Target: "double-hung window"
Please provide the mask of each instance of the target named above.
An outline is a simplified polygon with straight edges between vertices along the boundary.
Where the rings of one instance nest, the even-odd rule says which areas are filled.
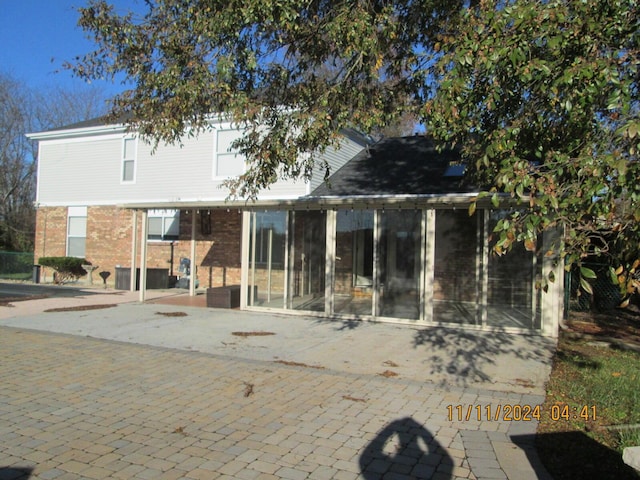
[[[87,207],[68,207],[67,224],[67,256],[73,257],[84,258],[86,253],[86,236],[87,214]]]
[[[245,169],[245,158],[236,150],[232,148],[232,143],[242,135],[241,131],[233,129],[223,129],[221,130],[215,130],[216,140],[216,147],[213,170],[215,178],[227,178],[236,176],[243,173]]]
[[[148,213],[148,240],[153,241],[171,241],[179,239],[179,226],[180,210],[150,210]]]
[[[121,179],[123,183],[131,183],[135,182],[136,158],[136,138],[126,138],[123,140],[122,157],[122,174]]]

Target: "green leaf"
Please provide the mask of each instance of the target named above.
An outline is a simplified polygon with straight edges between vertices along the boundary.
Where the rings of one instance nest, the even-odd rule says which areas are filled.
[[[593,290],[591,284],[584,278],[580,278],[580,284],[582,289],[589,294],[593,295]]]
[[[596,273],[591,269],[587,267],[580,267],[580,273],[581,277],[591,279],[596,279],[597,277]]]

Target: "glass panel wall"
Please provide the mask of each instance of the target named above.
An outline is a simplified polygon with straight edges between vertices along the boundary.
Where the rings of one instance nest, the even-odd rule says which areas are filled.
[[[341,210],[337,212],[336,229],[335,268],[333,293],[334,297],[334,312],[355,315],[372,315],[373,271],[373,252],[374,212],[358,210]]]
[[[250,260],[248,305],[278,308],[284,308],[285,275],[286,227],[286,211],[268,211],[266,212],[256,212],[251,214],[250,246],[249,250]]]
[[[537,271],[537,259],[533,252],[527,251],[521,243],[515,245],[508,253],[500,256],[490,251],[487,269],[487,325],[505,327],[533,328],[533,326],[538,297],[534,284]],[[499,211],[490,211],[488,231],[492,232],[500,218],[506,216],[509,212]]]
[[[380,220],[379,261],[379,303],[377,311],[379,316],[409,319],[420,319],[420,286],[421,264],[422,212],[418,210],[388,210],[378,212]]]
[[[540,291],[535,288],[535,281],[541,274],[542,260],[519,244],[502,257],[493,254],[486,239],[505,212],[481,211],[470,217],[467,210],[436,210],[432,236],[424,239],[423,210],[344,210],[335,212],[335,258],[330,260],[335,269],[330,276],[333,313],[354,316],[367,316],[419,320],[423,318],[421,300],[425,296],[433,301],[426,309],[432,308],[432,321],[468,325],[485,325],[497,327],[540,328]],[[325,211],[309,210],[305,211],[272,211],[252,213],[249,243],[248,306],[319,312],[325,312],[327,215]],[[424,285],[423,278],[433,279],[433,285]],[[427,251],[434,261],[425,265]],[[433,267],[433,273],[424,270]]]
[[[479,285],[479,270],[482,251],[479,245],[479,238],[481,234],[478,222],[477,213],[470,217],[467,210],[436,210],[434,275],[433,290],[433,320],[437,322],[445,322],[463,324],[474,324],[478,322]]]
[[[288,256],[289,266],[288,308],[292,309],[324,312],[325,289],[326,217],[326,212],[322,211],[290,211]]]

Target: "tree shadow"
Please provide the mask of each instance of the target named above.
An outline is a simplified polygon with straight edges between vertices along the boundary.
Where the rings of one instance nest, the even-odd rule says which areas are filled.
[[[429,431],[422,425],[409,416],[390,423],[369,443],[360,456],[359,463],[362,476],[367,480],[379,480],[388,473],[392,473],[409,478],[424,479],[431,479],[437,471],[441,479],[452,478],[453,460]]]
[[[515,435],[510,437],[512,441],[524,450],[534,468],[542,463],[550,475],[557,480],[597,479],[602,480],[638,480],[640,477],[634,469],[624,463],[619,453],[599,443],[582,432],[575,431],[571,432],[560,432],[535,435]],[[530,447],[535,444],[535,449]]]
[[[0,480],[28,480],[33,472],[33,468],[27,467],[0,467]]]
[[[490,382],[494,380],[489,370],[497,366],[496,359],[504,360],[510,358],[514,360],[538,362],[550,365],[555,349],[555,342],[551,339],[533,335],[512,334],[499,329],[491,331],[477,331],[439,327],[428,327],[417,331],[414,336],[414,348],[425,348],[428,354],[425,363],[434,375],[440,374],[447,375],[448,380],[442,380],[449,385],[452,380],[460,386],[467,386],[473,382]]]
[[[335,331],[342,331],[355,330],[363,326],[367,323],[376,323],[375,320],[371,320],[371,318],[366,316],[361,316],[356,314],[347,318],[335,316],[329,317],[318,317],[314,318],[314,322],[318,324],[328,324],[333,326]]]
[[[24,301],[45,298],[74,297],[87,297],[99,294],[104,294],[103,291],[92,290],[81,286],[57,285],[49,285],[17,284],[0,282],[2,285],[2,290],[0,293],[0,301],[3,303]],[[123,292],[110,292],[110,294],[120,295]]]
[[[583,353],[573,349],[567,348],[567,352],[561,350],[557,352],[558,359],[571,364],[578,368],[584,369],[597,370],[601,367],[601,363],[597,361],[590,358]]]

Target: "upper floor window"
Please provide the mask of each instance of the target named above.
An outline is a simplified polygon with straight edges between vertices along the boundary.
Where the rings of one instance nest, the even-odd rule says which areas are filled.
[[[148,213],[148,240],[163,241],[171,241],[179,239],[179,228],[180,210],[150,210]]]
[[[122,176],[121,178],[122,182],[134,182],[135,180],[136,147],[136,138],[125,138],[123,142],[122,159]]]
[[[238,151],[232,148],[232,143],[241,136],[241,132],[237,130],[216,130],[216,148],[213,171],[214,177],[221,178],[229,178],[243,173],[245,166],[245,159]]]
[[[73,257],[84,258],[86,253],[86,236],[87,214],[87,207],[68,207],[67,224],[67,256]]]

